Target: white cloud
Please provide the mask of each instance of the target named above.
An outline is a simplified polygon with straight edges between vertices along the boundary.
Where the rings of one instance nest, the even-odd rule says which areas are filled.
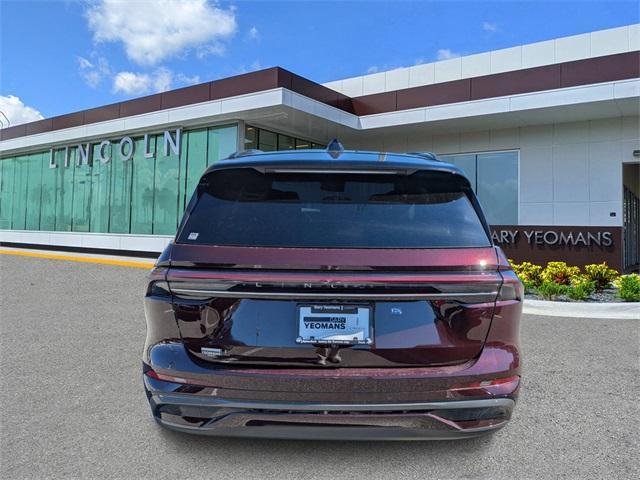
[[[486,21],[482,23],[482,27],[484,31],[492,32],[496,32],[498,29],[497,24],[488,22],[487,23]]]
[[[29,122],[39,120],[44,118],[40,112],[33,108],[24,104],[19,97],[12,95],[0,96],[0,110],[4,115],[0,115],[0,124],[3,128]],[[7,126],[7,118],[9,122]]]
[[[436,54],[437,60],[445,60],[460,57],[460,53],[455,52],[449,49],[439,49]]]
[[[83,69],[89,69],[94,67],[94,66],[90,61],[83,57],[79,56],[78,55],[77,60],[80,68]]]
[[[101,81],[101,77],[98,71],[94,70],[88,70],[86,71],[81,71],[81,75],[84,80],[86,84],[92,88],[96,88]]]
[[[77,60],[79,67],[80,74],[86,84],[93,88],[97,87],[105,76],[109,76],[111,72],[108,62],[105,57],[99,57],[93,62],[84,57],[78,56]]]
[[[221,56],[225,53],[226,49],[225,45],[221,43],[217,42],[218,43],[214,43],[197,47],[196,51],[196,55],[198,59],[202,59],[210,55],[214,55]]]
[[[152,76],[152,87],[155,92],[161,92],[165,91],[170,90],[172,85],[173,79],[173,73],[168,69],[163,67],[156,70]]]
[[[113,77],[113,93],[123,93],[129,95],[136,95],[145,94],[151,92],[163,92],[171,89],[174,83],[186,85],[192,85],[200,82],[200,78],[197,74],[191,77],[181,73],[175,74],[169,69],[164,67],[160,67],[151,73],[140,73],[125,71],[119,72]]]
[[[90,28],[96,42],[122,42],[127,55],[133,61],[142,65],[153,65],[166,58],[180,53],[192,47],[202,48],[211,45],[215,47],[209,53],[218,53],[222,50],[217,46],[220,41],[231,37],[236,31],[237,27],[234,8],[224,9],[219,7],[217,2],[204,0],[166,0],[125,2],[120,0],[99,0],[89,5],[85,13]]]
[[[141,94],[146,93],[150,90],[152,82],[151,76],[148,74],[137,73],[124,71],[118,73],[114,76],[113,83],[113,92],[116,93],[121,92],[130,95]]]
[[[250,39],[257,40],[260,38],[260,34],[258,29],[254,26],[253,26],[249,29],[248,34],[248,38]]]
[[[176,75],[176,80],[181,83],[187,85],[192,85],[197,84],[201,82],[200,79],[199,75],[189,76],[188,76],[184,74],[180,73]]]
[[[378,66],[370,66],[367,70],[367,74],[370,74],[377,73],[379,70]]]

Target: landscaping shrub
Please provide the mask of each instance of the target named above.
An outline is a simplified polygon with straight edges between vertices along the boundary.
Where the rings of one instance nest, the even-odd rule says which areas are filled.
[[[547,300],[554,300],[561,296],[566,296],[574,300],[586,300],[596,292],[600,292],[614,284],[619,290],[618,294],[624,301],[640,301],[640,275],[632,274],[619,277],[617,271],[609,267],[606,263],[586,265],[582,274],[579,267],[568,265],[564,262],[549,262],[545,269],[530,262],[515,263],[509,259],[510,266],[523,283],[526,293],[535,293]]]
[[[568,289],[567,294],[571,299],[576,300],[585,300],[596,291],[596,286],[595,282],[585,275],[579,275],[572,277],[571,284]]]
[[[633,273],[634,274],[624,275],[620,276],[616,282],[619,289],[618,293],[621,299],[628,301],[636,302],[640,301],[640,275]]]
[[[541,276],[543,283],[550,282],[566,286],[570,284],[572,276],[573,277],[580,274],[580,268],[573,266],[569,266],[564,262],[549,262],[546,268],[542,271]]]
[[[541,266],[533,264],[529,262],[524,262],[520,264],[516,264],[510,261],[514,271],[523,283],[527,292],[534,289],[540,285],[542,281],[541,275],[543,270]]]
[[[559,296],[568,294],[570,287],[566,285],[559,284],[548,280],[544,280],[537,289],[538,294],[543,298],[547,300],[554,300]]]
[[[524,291],[524,293],[529,294],[533,294],[537,293],[537,288],[538,286],[531,282],[525,280],[521,280],[523,285]]]
[[[595,283],[596,291],[600,292],[609,287],[613,281],[618,277],[619,273],[615,270],[607,266],[605,262],[598,264],[592,264],[584,266],[585,274],[589,279]]]

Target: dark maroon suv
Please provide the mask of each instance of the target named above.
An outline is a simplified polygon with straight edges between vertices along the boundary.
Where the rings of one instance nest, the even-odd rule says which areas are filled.
[[[147,335],[143,358],[144,384],[153,415],[159,424],[185,432],[219,435],[299,438],[373,439],[462,438],[491,432],[505,425],[511,416],[520,383],[518,332],[522,303],[522,286],[500,249],[493,245],[484,216],[467,179],[460,170],[427,154],[395,154],[330,150],[319,150],[237,154],[210,167],[203,175],[188,206],[175,239],[162,254],[152,272],[145,298]]]

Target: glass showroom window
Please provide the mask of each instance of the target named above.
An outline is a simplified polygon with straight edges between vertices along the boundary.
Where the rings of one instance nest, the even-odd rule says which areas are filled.
[[[277,133],[261,128],[251,126],[247,126],[245,130],[245,139],[244,143],[246,149],[258,149],[266,152],[267,151],[301,149],[322,149],[327,147],[325,145]]]
[[[514,225],[518,223],[519,183],[519,152],[515,151],[480,153],[441,156],[442,159],[459,167],[468,177],[485,213],[489,225]]]
[[[150,135],[147,148],[152,157],[145,157],[144,137],[133,137],[133,153],[130,160],[123,161],[119,156],[116,143],[104,146],[103,155],[112,159],[108,162],[99,161],[99,144],[92,144],[93,165],[77,165],[78,153],[77,146],[55,149],[53,154],[57,168],[49,168],[50,158],[49,151],[0,159],[0,229],[173,235],[186,205],[200,176],[207,166],[235,152],[237,143],[237,125],[228,125],[182,132],[181,151],[179,157],[170,148],[170,155],[164,155],[164,134]]]

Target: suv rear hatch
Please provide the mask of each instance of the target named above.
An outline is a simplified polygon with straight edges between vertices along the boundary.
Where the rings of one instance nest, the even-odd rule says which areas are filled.
[[[423,170],[401,172],[376,169],[343,170],[224,168],[204,175],[188,208],[171,252],[167,279],[180,332],[188,352],[204,361],[220,364],[293,367],[379,367],[451,365],[470,361],[480,354],[489,329],[502,279],[498,269],[498,259],[476,200],[466,179],[458,172]]]

